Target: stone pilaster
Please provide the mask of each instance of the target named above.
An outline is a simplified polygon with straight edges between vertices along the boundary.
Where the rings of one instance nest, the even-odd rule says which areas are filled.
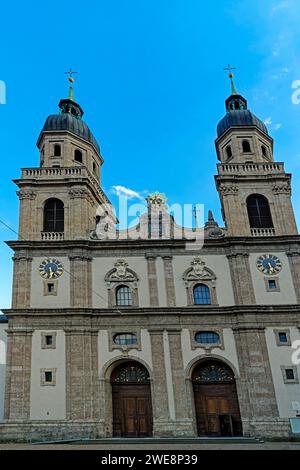
[[[248,305],[256,303],[255,296],[251,274],[249,260],[249,254],[241,252],[239,253],[231,253],[227,255],[229,262],[232,283],[235,301],[236,305]]]
[[[289,251],[291,252],[287,252],[288,259],[294,286],[297,302],[298,303],[300,303],[300,252],[298,251]]]
[[[176,306],[176,297],[175,293],[174,276],[173,271],[172,256],[168,255],[164,255],[162,256],[164,267],[165,282],[166,290],[167,302],[167,306],[171,307]]]
[[[255,420],[262,420],[275,419],[279,417],[278,409],[270,364],[269,360],[264,328],[254,327],[238,327],[233,329],[234,333],[239,363],[240,377],[237,381],[237,386],[241,415],[243,422],[244,433],[255,431]]]
[[[92,257],[84,255],[70,255],[70,291],[71,307],[92,307]]]
[[[37,192],[29,188],[21,188],[17,193],[20,201],[19,220],[19,238],[20,240],[24,239],[29,240],[33,239],[36,237],[40,238],[36,232],[37,225],[36,222],[36,202]]]
[[[169,429],[169,423],[170,419],[168,401],[168,393],[166,379],[166,373],[164,349],[163,330],[149,330],[151,339],[152,361],[153,365],[152,390],[153,416],[153,431],[154,437],[172,435],[172,429]]]
[[[72,420],[95,420],[100,418],[100,395],[98,379],[98,349],[97,344],[98,330],[87,328],[66,328],[66,401],[66,411],[67,419]]]
[[[150,306],[153,307],[159,306],[159,302],[158,289],[157,281],[156,260],[156,255],[146,254],[147,264],[148,283],[149,289]]]
[[[17,330],[8,330],[7,335],[7,360],[6,373],[5,396],[5,405],[4,418],[8,420],[30,420],[30,395],[31,373],[32,336],[33,329],[19,329]]]
[[[168,330],[170,355],[172,376],[175,410],[174,434],[178,437],[183,436],[188,436],[193,437],[194,435],[193,422],[191,414],[191,409],[189,406],[187,388],[182,353],[181,334],[181,330]]]
[[[30,307],[31,294],[31,290],[32,258],[27,256],[17,255],[13,257],[14,264],[13,275],[12,304],[12,308],[26,308]]]

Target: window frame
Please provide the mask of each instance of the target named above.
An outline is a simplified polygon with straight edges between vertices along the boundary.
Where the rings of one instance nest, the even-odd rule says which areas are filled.
[[[132,288],[125,284],[120,284],[115,290],[115,302],[116,306],[121,307],[131,307],[133,303],[132,296]],[[127,300],[131,303],[119,303],[118,294],[122,289],[126,289],[127,294],[130,293],[130,295],[128,295],[128,299],[126,299],[126,294],[123,299],[123,300]]]
[[[246,199],[246,206],[249,224],[251,229],[274,229],[274,225],[273,220],[271,209],[269,201],[267,197],[262,194],[254,193],[249,195]],[[259,204],[258,200],[266,202],[264,204]],[[265,210],[267,215],[262,215]]]
[[[42,332],[41,333],[41,349],[56,349],[57,339],[57,332],[53,331],[44,331]],[[52,344],[50,345],[47,344],[46,337],[48,336],[52,336]]]
[[[135,349],[136,350],[141,351],[142,347],[141,340],[141,329],[130,328],[130,326],[122,330],[119,328],[114,328],[108,332],[109,351],[118,350],[126,353],[129,350]],[[126,333],[130,333],[135,335],[137,340],[135,344],[123,345],[116,344],[114,341],[114,337],[118,334],[121,334],[125,332]]]
[[[287,366],[281,365],[281,368],[283,379],[284,384],[299,384],[299,380],[298,375],[297,366],[293,365],[285,365]],[[292,379],[288,379],[286,375],[286,371],[288,370],[293,370],[294,376],[294,378]]]
[[[291,346],[291,342],[290,329],[284,328],[277,328],[273,330],[275,335],[276,345],[279,347],[289,347]],[[285,333],[287,338],[287,341],[285,342],[281,342],[279,337],[279,333]]]
[[[43,386],[56,386],[57,372],[57,368],[41,368],[40,371],[40,385]],[[51,373],[52,375],[52,380],[50,381],[46,381],[46,373]]]
[[[225,350],[224,341],[223,329],[219,328],[211,327],[204,327],[201,325],[197,325],[199,326],[189,330],[190,334],[191,349],[194,350],[199,349],[199,348],[203,349],[207,352],[211,352],[213,350],[211,349],[216,349]],[[213,332],[219,335],[219,342],[217,343],[198,343],[195,339],[195,337],[198,332]]]
[[[43,232],[54,233],[63,233],[65,229],[65,208],[64,203],[61,199],[57,198],[49,198],[44,201],[43,210]],[[53,209],[47,207],[51,202],[56,204]],[[60,208],[57,208],[58,202],[61,203]],[[53,227],[49,227],[52,223]],[[50,228],[54,228],[51,231]],[[53,215],[50,213],[53,212]],[[59,212],[59,216],[57,215]],[[58,224],[58,228],[56,227]]]
[[[204,305],[212,305],[212,296],[210,287],[204,282],[197,282],[193,287],[192,291],[193,293],[193,302],[195,306]],[[209,293],[209,302],[202,302],[196,303],[196,299],[195,292],[198,287],[205,287],[205,294],[203,297],[203,292],[201,292],[201,295],[197,296],[202,299],[205,297],[208,297],[206,294]]]

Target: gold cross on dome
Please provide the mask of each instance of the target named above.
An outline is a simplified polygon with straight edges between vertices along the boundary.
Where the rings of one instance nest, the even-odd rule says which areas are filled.
[[[68,79],[70,83],[73,83],[74,82],[74,78],[72,76],[73,74],[77,74],[79,72],[73,71],[70,67],[69,71],[68,71],[64,73],[69,75]]]

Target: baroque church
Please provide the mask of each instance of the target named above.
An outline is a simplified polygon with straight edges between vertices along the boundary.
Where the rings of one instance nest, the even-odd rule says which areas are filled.
[[[102,156],[96,139],[84,121],[82,108],[74,99],[71,75],[69,97],[60,101],[59,112],[47,118],[38,138],[39,167],[22,169],[20,178],[15,180],[20,201],[19,239],[6,242],[13,251],[13,288],[11,309],[5,309],[0,320],[0,339],[6,342],[6,366],[0,365],[0,438],[5,439],[46,439],[78,437],[108,437],[289,436],[293,433],[300,406],[300,366],[292,362],[293,343],[300,338],[300,244],[291,201],[291,175],[285,172],[284,163],[274,161],[273,142],[264,123],[248,109],[247,100],[237,92],[230,72],[231,94],[225,101],[226,113],[217,126],[216,153],[218,161],[215,181],[220,200],[224,226],[219,228],[211,212],[203,229],[204,243],[196,249],[187,244],[185,237],[176,236],[181,229],[167,212],[164,197],[157,193],[147,198],[148,212],[142,215],[137,227],[126,231],[116,229],[117,220],[107,197],[101,187]],[[158,223],[152,223],[152,213],[158,214]],[[99,207],[107,208],[102,214],[97,211]]]

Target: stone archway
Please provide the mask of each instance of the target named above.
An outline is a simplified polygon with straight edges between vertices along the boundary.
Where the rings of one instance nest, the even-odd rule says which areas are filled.
[[[110,380],[112,389],[113,419],[113,435],[121,437],[148,437],[152,436],[153,423],[151,397],[150,378],[147,369],[141,364],[135,361],[128,361],[120,364],[113,370]]]
[[[228,365],[221,361],[213,359],[198,363],[193,370],[192,377],[195,405],[197,426],[198,436],[242,436],[242,426],[235,380],[234,374],[232,370]]]

